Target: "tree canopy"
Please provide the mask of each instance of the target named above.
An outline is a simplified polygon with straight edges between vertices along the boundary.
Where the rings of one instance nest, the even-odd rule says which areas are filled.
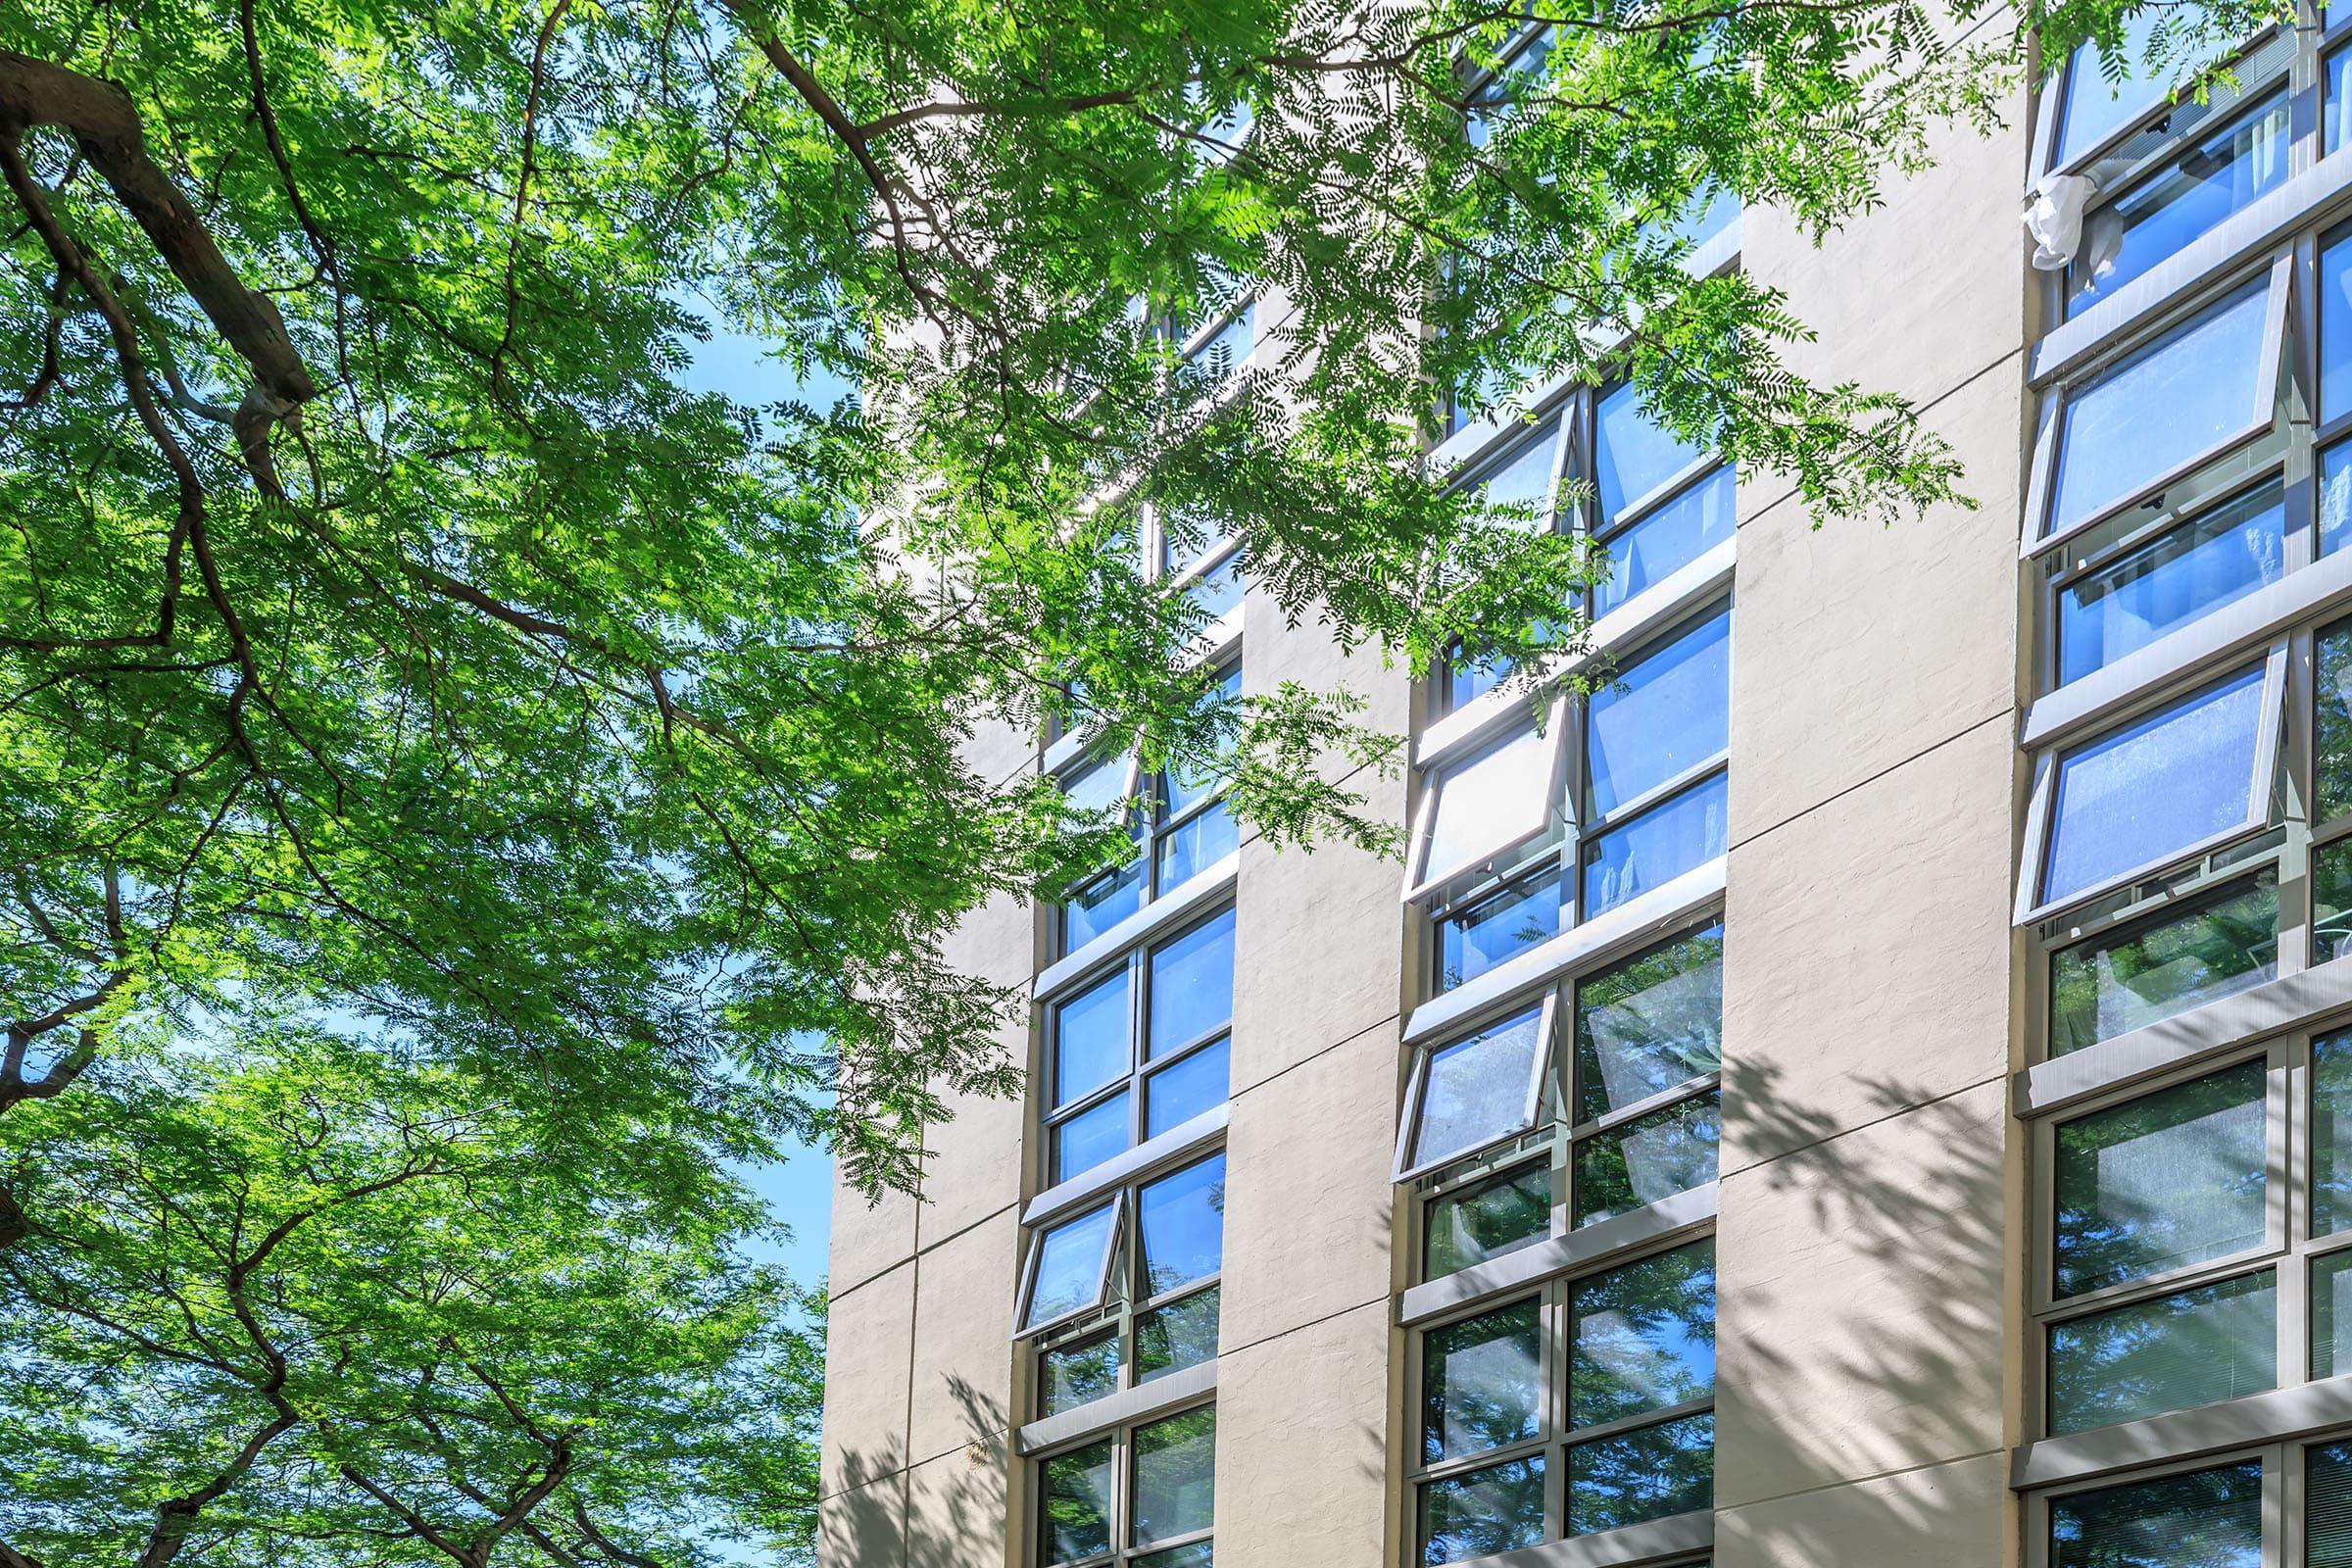
[[[974,739],[1057,725],[1230,778],[1235,811],[1274,842],[1396,839],[1322,758],[1387,759],[1341,693],[1216,695],[1189,649],[1199,613],[1136,559],[1138,509],[1243,543],[1262,602],[1419,670],[1446,650],[1529,670],[1579,638],[1571,605],[1595,568],[1576,540],[1509,528],[1421,464],[1443,397],[1505,409],[1549,377],[1630,378],[1653,415],[1751,471],[1784,474],[1820,516],[1894,519],[1963,493],[1951,457],[1897,398],[1791,375],[1780,351],[1807,327],[1753,279],[1693,273],[1680,220],[1721,192],[1825,231],[1869,208],[1946,118],[1984,124],[2013,105],[2034,46],[2121,45],[2126,0],[1932,11],[1907,0],[1100,6],[1063,0],[537,0],[20,1],[0,25],[0,1256],[6,1259],[6,1451],[71,1433],[0,1497],[0,1560],[162,1561],[195,1531],[226,1561],[368,1531],[390,1560],[617,1562],[697,1549],[662,1511],[758,1510],[777,1477],[711,1479],[682,1413],[712,1388],[733,1419],[760,1419],[776,1299],[735,1257],[752,1223],[712,1162],[821,1135],[866,1188],[919,1182],[919,1130],[957,1095],[1016,1088],[997,1028],[1019,997],[944,961],[945,934],[989,898],[1049,896],[1127,844],[1116,812],[1073,808],[1043,779],[976,768]],[[1172,340],[1243,287],[1286,303],[1269,348],[1231,380],[1181,361]],[[774,386],[699,390],[689,368],[714,330],[774,345]],[[2180,9],[2153,47],[2193,63],[2272,9],[2225,0]],[[698,1318],[633,1364],[618,1349],[644,1291]],[[669,1401],[614,1445],[554,1434],[602,1428],[636,1378],[664,1381]],[[432,1268],[512,1273],[523,1294],[487,1303],[413,1286]],[[555,1362],[515,1336],[541,1308],[579,1334]],[[601,1200],[553,1239],[564,1159]],[[654,1260],[607,1300],[561,1285]],[[794,390],[819,371],[858,390],[822,407]],[[1549,46],[1483,78],[1534,24]]]

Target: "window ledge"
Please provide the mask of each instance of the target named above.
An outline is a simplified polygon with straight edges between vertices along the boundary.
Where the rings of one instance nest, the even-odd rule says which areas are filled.
[[[1591,666],[1729,591],[1733,582],[1737,546],[1735,535],[1590,625],[1587,652],[1544,673],[1544,688]],[[1528,712],[1532,695],[1505,682],[1426,727],[1416,741],[1414,761],[1423,768],[1453,758]]]
[[[1716,1218],[1719,1186],[1712,1182],[1632,1211],[1544,1241],[1404,1291],[1398,1302],[1398,1324],[1408,1327],[1464,1309],[1635,1247],[1701,1227]]]
[[[1113,957],[1190,914],[1230,894],[1238,878],[1238,850],[1161,898],[1156,899],[1074,952],[1057,960],[1037,976],[1033,990],[1034,1001],[1043,1004],[1065,992]]]
[[[1032,1198],[1021,1213],[1021,1225],[1031,1228],[1082,1207],[1162,1162],[1175,1162],[1221,1135],[1228,1125],[1230,1102],[1217,1105],[1094,1167]]]
[[[1699,1511],[1557,1541],[1454,1564],[1449,1568],[1623,1568],[1681,1557],[1711,1549],[1715,1541],[1715,1520],[1712,1511]]]
[[[1018,1429],[1017,1449],[1023,1457],[1165,1414],[1213,1395],[1217,1386],[1217,1360],[1213,1357],[1193,1366],[1104,1396],[1080,1407],[1035,1421]]]
[[[1720,857],[1566,932],[1416,1007],[1407,1022],[1402,1044],[1418,1045],[1462,1026],[1479,1014],[1516,999],[1529,989],[1554,980],[1571,969],[1626,954],[1689,920],[1723,896],[1726,885],[1726,857]]]
[[[2010,1486],[2017,1490],[2095,1478],[2143,1464],[2301,1438],[2352,1421],[2352,1380],[2340,1378],[2299,1385],[2024,1445],[2012,1451]]]
[[[2352,958],[2338,958],[2263,984],[2031,1067],[2013,1076],[2013,1104],[2022,1119],[2045,1115],[2114,1088],[2174,1069],[2267,1035],[2295,1028],[2352,1004]]]

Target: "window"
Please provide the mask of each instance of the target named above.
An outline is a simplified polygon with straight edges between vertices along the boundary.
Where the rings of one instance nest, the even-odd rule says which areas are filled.
[[[2263,1561],[2263,1466],[2246,1461],[2068,1494],[2052,1500],[2049,1510],[2049,1560],[2053,1568],[2260,1568]]]
[[[2287,523],[2282,481],[2275,477],[2152,536],[2127,537],[2117,551],[2101,553],[2081,569],[2067,573],[2056,589],[2057,684],[2068,684],[2156,641],[2160,637],[2280,578],[2287,568]]]
[[[1043,1230],[1031,1243],[1030,1280],[1020,1318],[1022,1334],[1036,1336],[1037,1416],[1052,1416],[1214,1358],[1217,1347],[1225,1165],[1222,1152],[1138,1182],[1095,1209]]]
[[[1130,955],[1115,970],[1049,1009],[1046,1119],[1049,1186],[1073,1179],[1150,1138],[1172,1130],[1226,1102],[1234,961],[1234,913],[1229,907],[1179,935]]]
[[[2163,96],[2163,83],[2143,79],[2145,53],[2160,12],[2144,9],[2126,21],[2120,55],[2107,58],[2090,42],[2079,47],[2064,69],[2062,80],[2056,85],[2058,130],[2051,164],[2061,167],[2073,164],[2157,105]]]
[[[1421,1400],[1417,1502],[1419,1556],[1427,1568],[1569,1536],[1587,1535],[1711,1507],[1714,1360],[1713,1243],[1699,1241],[1548,1283],[1537,1293],[1420,1334],[1418,1343]]]
[[[1560,412],[1509,445],[1500,456],[1476,467],[1456,489],[1480,491],[1482,505],[1498,513],[1511,512],[1510,523],[1537,531],[1573,531],[1578,525],[1575,510],[1561,502],[1561,484],[1577,471],[1571,435],[1574,422],[1572,409]],[[1444,690],[1450,708],[1463,707],[1509,675],[1506,664],[1474,665],[1458,658],[1448,659]]]
[[[1611,679],[1573,706],[1557,705],[1546,730],[1523,729],[1437,772],[1426,793],[1406,897],[1428,902],[1438,929],[1436,989],[1448,990],[1567,930],[1723,856],[1728,832],[1730,610],[1719,607],[1622,661]]]
[[[2156,1022],[2278,976],[2278,889],[2276,869],[2268,869],[2167,907],[2150,916],[2056,951],[2051,956],[2049,1050],[2053,1057]]]
[[[1214,1513],[1215,1407],[1211,1403],[1132,1427],[1041,1459],[1037,1561],[1046,1568],[1068,1568],[1097,1563],[1136,1564],[1140,1568],[1209,1568]]]
[[[1714,921],[1568,983],[1572,1036],[1566,1053],[1553,1048],[1554,1000],[1547,996],[1460,1040],[1428,1049],[1417,1058],[1397,1150],[1398,1180],[1417,1184],[1424,1277],[1434,1278],[1702,1187],[1715,1180],[1719,1122],[1716,1089],[1720,1067],[1722,925]]]
[[[1238,848],[1238,828],[1223,800],[1224,779],[1214,766],[1195,760],[1173,763],[1143,779],[1132,758],[1105,757],[1087,760],[1064,779],[1065,793],[1073,803],[1102,810],[1128,800],[1134,854],[1121,864],[1082,880],[1066,894],[1060,906],[1060,951],[1074,953],[1105,934],[1152,900],[1162,897],[1217,864]],[[1241,674],[1238,664],[1226,669],[1202,701],[1230,705],[1241,700]]]

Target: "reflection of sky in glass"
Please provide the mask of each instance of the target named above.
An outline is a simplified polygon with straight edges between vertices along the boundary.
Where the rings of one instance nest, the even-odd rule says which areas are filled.
[[[1225,1161],[1222,1153],[1141,1188],[1138,1199],[1146,1295],[1155,1297],[1214,1273],[1220,1268]]]
[[[1411,1157],[1413,1165],[1425,1165],[1458,1154],[1525,1126],[1527,1102],[1541,1046],[1541,1011],[1530,1009],[1469,1039],[1439,1049],[1430,1058],[1422,1094],[1420,1116]]]
[[[1589,697],[1586,736],[1588,822],[1597,819],[1728,749],[1729,612],[1716,615],[1644,658]]]
[[[1114,1207],[1106,1205],[1047,1232],[1043,1239],[1031,1304],[1023,1326],[1040,1324],[1097,1302],[1102,1287]]]
[[[1123,967],[1100,983],[1059,1005],[1056,1010],[1054,1105],[1067,1104],[1128,1071],[1129,981]]]

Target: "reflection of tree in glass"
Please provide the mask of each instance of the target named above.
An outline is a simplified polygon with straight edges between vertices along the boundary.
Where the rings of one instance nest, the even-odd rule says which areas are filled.
[[[1542,1455],[1532,1455],[1462,1476],[1424,1485],[1421,1496],[1421,1562],[1427,1568],[1536,1544],[1544,1536],[1544,1480]]]
[[[1219,1291],[1214,1286],[1197,1295],[1180,1299],[1139,1319],[1137,1327],[1137,1374],[1139,1383],[1202,1362],[1216,1354],[1219,1314]]]
[[[2352,621],[2340,621],[2323,631],[2318,640],[2315,684],[2316,731],[2317,820],[2328,820],[2352,808]]]
[[[1048,1460],[1044,1464],[1044,1501],[1051,1561],[1069,1562],[1106,1553],[1110,1545],[1110,1518],[1112,1472],[1112,1446],[1106,1440]]]
[[[2238,884],[2189,907],[2169,909],[2156,921],[2126,928],[2057,952],[2051,957],[2050,1053],[2066,1054],[2274,977],[2277,973],[2278,891],[2276,871],[2267,871],[2248,884]]]
[[[1713,1244],[1704,1242],[1658,1254],[1576,1283],[1571,1292],[1569,1339],[1570,1426],[1594,1425],[1711,1396],[1713,1391],[1715,1358],[1714,1324],[1715,1293]]]
[[[2338,1444],[2307,1448],[2305,1495],[2306,1529],[2305,1557],[2315,1567],[2352,1562],[2352,1445]]]
[[[1436,1279],[1544,1238],[1549,1232],[1552,1187],[1549,1167],[1541,1163],[1513,1170],[1431,1201],[1425,1244],[1424,1276]]]
[[[1579,983],[1576,994],[1576,1061],[1579,1121],[1590,1121],[1614,1109],[1721,1067],[1721,969],[1724,928],[1720,922],[1654,949]]]
[[[1566,1530],[1569,1535],[1582,1535],[1708,1508],[1712,1504],[1713,1414],[1690,1416],[1570,1448]]]
[[[1087,1403],[1116,1390],[1120,1353],[1119,1339],[1114,1335],[1086,1344],[1047,1350],[1040,1357],[1042,1414],[1051,1415]]]
[[[2277,1385],[2276,1278],[2267,1270],[2073,1320],[2052,1328],[2049,1366],[2052,1432],[2065,1433],[2268,1391]]]
[[[1538,1433],[1541,1398],[1541,1329],[1539,1301],[1533,1298],[1428,1333],[1424,1338],[1423,1450],[1427,1462],[1483,1451],[1534,1437]]]
[[[1649,1115],[1580,1143],[1575,1156],[1574,1187],[1576,1225],[1592,1224],[1704,1184],[1716,1179],[1720,1123],[1717,1096],[1710,1095]]]
[[[2056,1173],[2058,1294],[2071,1295],[2221,1256],[2257,1245],[2265,1237],[2265,1062],[2258,1058],[2058,1126]]]
[[[1212,1568],[1212,1542],[1200,1541],[1132,1559],[1133,1568]]]
[[[2261,1464],[2246,1462],[2065,1496],[2051,1502],[2051,1568],[2261,1568]],[[2314,1554],[2311,1562],[2329,1561]]]
[[[1209,1404],[1135,1430],[1133,1441],[1134,1491],[1130,1533],[1133,1544],[1141,1546],[1210,1528],[1213,1519],[1215,1407]]]
[[[2312,1131],[2314,1210],[2314,1234],[2331,1234],[2352,1224],[2352,1031],[2315,1040],[2313,1048]]]

